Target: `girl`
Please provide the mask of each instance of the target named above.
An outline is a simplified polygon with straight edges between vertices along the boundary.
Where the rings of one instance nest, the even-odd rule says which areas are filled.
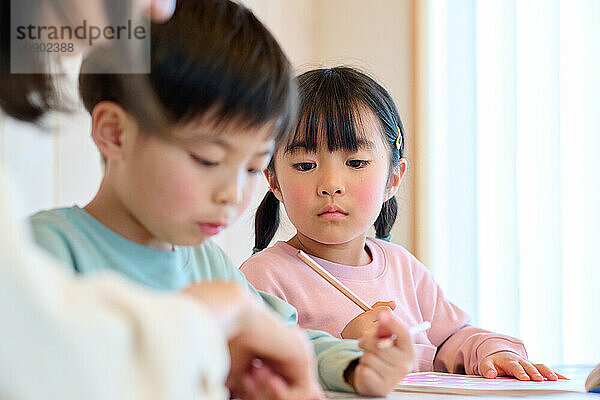
[[[376,321],[381,310],[390,307],[406,327],[426,321],[431,321],[431,329],[414,336],[416,354],[415,371],[441,371],[482,375],[488,378],[504,375],[514,376],[521,380],[556,380],[559,376],[543,365],[529,363],[522,341],[470,326],[468,315],[446,299],[426,268],[403,247],[387,242],[398,210],[395,194],[406,171],[403,126],[390,94],[371,78],[351,67],[311,70],[299,76],[300,111],[295,130],[287,142],[277,144],[276,152],[266,171],[270,189],[256,213],[256,251],[268,246],[279,225],[279,203],[281,202],[298,233],[286,242],[280,242],[245,261],[241,267],[248,280],[258,289],[274,294],[298,308],[300,325],[305,328],[320,329],[344,338],[357,338]],[[326,269],[362,298],[375,305],[373,310],[359,314],[356,306],[295,257],[298,249],[310,254]],[[374,224],[377,239],[367,238],[367,232]],[[381,304],[380,299],[392,300]]]

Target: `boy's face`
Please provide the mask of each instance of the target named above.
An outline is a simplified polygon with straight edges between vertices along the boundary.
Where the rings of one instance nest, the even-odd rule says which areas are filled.
[[[145,234],[149,242],[192,246],[200,244],[229,225],[244,211],[251,199],[257,183],[272,154],[274,143],[271,137],[272,123],[250,129],[238,123],[225,123],[218,126],[199,122],[175,128],[168,133],[171,139],[166,140],[153,136],[143,136],[139,132],[123,136],[121,157],[115,164],[113,184],[126,214],[131,215],[131,220],[126,222]]]

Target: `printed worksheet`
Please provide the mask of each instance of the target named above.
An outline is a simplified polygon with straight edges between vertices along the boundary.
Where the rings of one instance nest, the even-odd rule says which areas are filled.
[[[433,372],[421,372],[407,375],[394,389],[396,391],[430,393],[473,395],[525,396],[530,395],[552,394],[574,392],[585,392],[584,388],[579,381],[564,380],[552,381],[520,381],[514,378],[504,377],[493,379],[487,379],[480,376],[452,374]]]

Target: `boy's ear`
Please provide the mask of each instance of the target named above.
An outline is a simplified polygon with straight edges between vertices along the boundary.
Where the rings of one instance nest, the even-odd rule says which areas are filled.
[[[407,163],[404,158],[400,160],[399,165],[395,165],[387,185],[385,195],[384,201],[388,200],[396,194],[403,179],[405,175],[407,167]]]
[[[92,137],[99,150],[106,159],[118,159],[122,158],[123,152],[122,141],[124,132],[127,130],[124,128],[130,124],[129,115],[121,106],[116,103],[109,101],[102,101],[95,106],[91,113],[92,119]]]
[[[277,199],[281,202],[283,202],[283,198],[279,186],[277,179],[274,173],[270,172],[270,170],[266,168],[263,172],[268,182],[270,190],[271,190]]]

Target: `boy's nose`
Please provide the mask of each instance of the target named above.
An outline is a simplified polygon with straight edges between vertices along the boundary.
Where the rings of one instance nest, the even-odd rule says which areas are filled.
[[[214,195],[214,199],[215,203],[219,204],[230,205],[235,205],[240,203],[243,195],[242,190],[244,182],[241,182],[241,178],[237,177],[233,177],[223,181],[221,186],[217,190]]]

